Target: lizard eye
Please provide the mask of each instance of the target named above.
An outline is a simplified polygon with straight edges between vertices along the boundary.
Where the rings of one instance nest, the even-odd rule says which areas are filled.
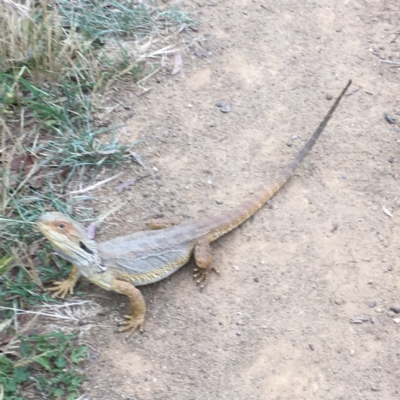
[[[64,229],[65,228],[65,224],[62,223],[57,226],[61,229]]]

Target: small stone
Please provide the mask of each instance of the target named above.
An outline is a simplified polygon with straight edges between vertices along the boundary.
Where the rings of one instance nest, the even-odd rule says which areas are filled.
[[[395,123],[395,119],[390,115],[391,114],[385,113],[385,115],[384,115],[386,120],[389,124],[393,124]]]
[[[400,318],[394,318],[393,321],[394,323],[399,324],[400,322]]]
[[[310,350],[314,351],[314,347],[313,344],[309,344],[309,346]]]
[[[356,352],[354,351],[356,350],[352,349],[350,351],[350,355],[353,356],[354,356]]]
[[[211,180],[207,180],[207,184],[209,185],[213,185],[213,182]]]
[[[253,281],[258,283],[259,282],[259,278],[257,277],[256,277],[253,279],[255,280]]]
[[[347,179],[347,178],[343,173],[341,176],[341,179]]]
[[[192,108],[194,106],[192,104],[188,104],[188,108]]]
[[[336,299],[335,302],[336,305],[340,305],[344,304],[344,300],[342,299]]]
[[[220,106],[220,111],[224,113],[229,113],[231,110],[231,105],[227,103],[228,104],[226,104],[221,107]]]
[[[289,147],[292,147],[293,145],[293,143],[292,142],[288,142],[285,144]]]
[[[236,333],[237,336],[241,336],[241,332],[239,331],[237,332]]]
[[[293,135],[292,138],[292,140],[294,140],[298,139],[298,135]]]
[[[386,312],[387,316],[391,317],[391,318],[395,316],[395,313],[392,311],[388,311]]]
[[[377,307],[377,308],[374,309],[376,313],[382,313],[382,309],[381,309]]]
[[[376,307],[377,304],[376,301],[373,300],[368,303],[368,304],[370,308],[372,308]]]
[[[216,202],[216,204],[221,205],[223,203],[222,200],[217,199]]]
[[[375,391],[379,391],[378,387],[374,386],[373,387],[372,385],[371,390],[377,392]]]
[[[398,162],[398,158],[396,157],[390,157],[388,160],[388,162],[393,164],[394,163]]]
[[[400,307],[395,306],[391,306],[390,309],[391,311],[397,314],[400,314]]]
[[[330,94],[326,94],[325,98],[327,99],[325,100],[329,100],[329,101],[333,99],[333,96]]]
[[[340,33],[341,31],[342,33],[342,29],[340,28],[336,28],[336,32]]]
[[[219,102],[216,103],[216,106],[220,108],[223,107],[223,103],[219,101]]]

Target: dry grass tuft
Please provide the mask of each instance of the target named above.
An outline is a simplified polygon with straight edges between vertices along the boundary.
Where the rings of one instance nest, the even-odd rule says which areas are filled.
[[[21,64],[28,65],[33,68],[56,72],[63,72],[65,68],[72,67],[77,53],[85,50],[85,43],[72,26],[68,33],[62,25],[61,17],[57,3],[53,1],[43,0],[35,2],[28,1],[25,5],[8,0],[0,0],[0,12],[3,16],[0,20],[0,66],[3,71],[19,68]]]

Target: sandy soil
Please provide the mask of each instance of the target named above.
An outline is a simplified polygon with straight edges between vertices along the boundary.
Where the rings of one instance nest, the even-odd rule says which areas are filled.
[[[114,329],[117,319],[128,311],[127,299],[84,282],[85,297],[98,300],[105,307],[96,327],[83,340],[91,346],[92,356],[86,367],[91,380],[84,385],[85,399],[178,400],[227,399],[302,399],[400,399],[400,315],[388,312],[391,305],[400,307],[399,284],[400,215],[399,210],[399,124],[389,124],[383,115],[387,113],[400,122],[399,43],[400,12],[397,0],[282,0],[278,1],[244,0],[200,0],[190,3],[197,9],[203,25],[196,34],[203,37],[202,49],[206,57],[194,56],[193,47],[183,54],[183,70],[177,75],[161,74],[147,85],[153,89],[140,98],[133,92],[121,92],[120,98],[134,110],[121,141],[144,140],[134,151],[140,154],[144,163],[155,171],[155,178],[144,178],[128,191],[117,194],[113,184],[100,192],[99,212],[125,200],[125,206],[102,226],[97,238],[101,240],[145,228],[145,222],[161,214],[182,219],[217,214],[238,204],[255,190],[268,183],[276,170],[287,163],[317,126],[348,79],[352,78],[354,83],[322,137],[288,185],[250,221],[213,245],[214,264],[222,275],[213,274],[206,289],[200,293],[192,279],[192,263],[164,281],[142,288],[148,307],[145,334],[136,334],[127,340]],[[232,111],[223,114],[215,103],[229,103]],[[136,176],[134,171],[127,171],[121,182]],[[136,172],[145,176],[146,170],[138,166]]]

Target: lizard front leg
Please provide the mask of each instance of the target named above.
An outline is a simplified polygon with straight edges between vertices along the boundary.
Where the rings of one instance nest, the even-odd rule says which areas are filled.
[[[118,293],[123,294],[129,297],[131,306],[131,315],[124,315],[125,320],[120,323],[121,329],[120,327],[119,332],[128,331],[128,337],[133,334],[138,327],[142,332],[145,318],[146,307],[144,299],[140,291],[130,283],[122,280],[115,279],[112,283],[112,290]]]
[[[80,276],[80,274],[79,269],[75,266],[73,265],[69,275],[66,280],[62,281],[54,282],[53,284],[54,286],[49,288],[48,290],[54,292],[52,296],[52,297],[56,297],[58,296],[62,298],[66,298],[64,297],[69,293],[73,294],[73,290],[76,283]]]
[[[206,238],[202,238],[196,243],[194,250],[194,256],[196,264],[198,268],[194,270],[195,272],[194,276],[201,288],[203,288],[206,282],[208,275],[208,273],[212,267],[211,268],[212,261],[211,248],[209,242]],[[214,271],[218,272],[217,270]]]

